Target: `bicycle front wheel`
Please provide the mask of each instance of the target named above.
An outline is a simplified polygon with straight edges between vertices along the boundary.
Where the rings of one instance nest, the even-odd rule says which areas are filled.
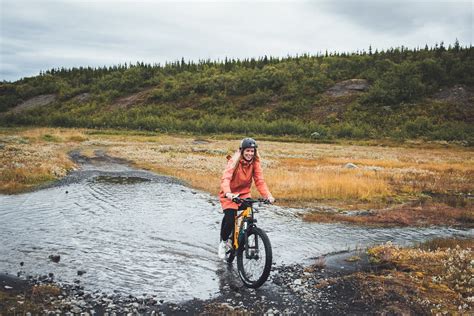
[[[270,241],[265,232],[257,227],[253,227],[247,234],[247,239],[239,247],[237,254],[237,263],[239,275],[246,287],[253,288],[259,288],[267,279],[271,270],[272,260],[272,251]]]

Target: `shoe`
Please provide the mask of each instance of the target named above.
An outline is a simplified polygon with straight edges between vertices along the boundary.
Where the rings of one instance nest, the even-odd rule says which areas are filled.
[[[227,243],[226,241],[222,241],[219,243],[218,250],[218,255],[220,259],[225,259],[225,255],[227,250],[226,247]]]

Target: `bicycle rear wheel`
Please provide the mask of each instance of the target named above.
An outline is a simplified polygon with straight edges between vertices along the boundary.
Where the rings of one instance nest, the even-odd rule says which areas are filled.
[[[247,234],[247,240],[240,245],[237,254],[237,263],[239,275],[245,286],[252,288],[259,288],[267,279],[271,270],[272,260],[272,251],[270,241],[268,237],[264,231],[254,226]]]

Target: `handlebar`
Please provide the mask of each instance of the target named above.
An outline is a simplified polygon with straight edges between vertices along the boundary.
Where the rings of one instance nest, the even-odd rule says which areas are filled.
[[[261,198],[257,199],[247,198],[243,199],[239,197],[235,197],[231,200],[235,203],[238,204],[246,204],[250,206],[251,204],[255,203],[272,204],[268,199],[263,199]]]

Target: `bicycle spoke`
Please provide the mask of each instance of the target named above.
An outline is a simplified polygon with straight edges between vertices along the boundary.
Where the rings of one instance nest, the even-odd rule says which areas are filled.
[[[255,281],[259,279],[264,271],[265,265],[265,249],[262,244],[258,241],[258,236],[253,234],[248,237],[249,254],[250,253],[252,258],[248,258],[244,250],[243,257],[243,263],[246,277],[251,281]],[[257,241],[258,249],[253,249]],[[258,259],[254,257],[257,252],[258,254]]]

